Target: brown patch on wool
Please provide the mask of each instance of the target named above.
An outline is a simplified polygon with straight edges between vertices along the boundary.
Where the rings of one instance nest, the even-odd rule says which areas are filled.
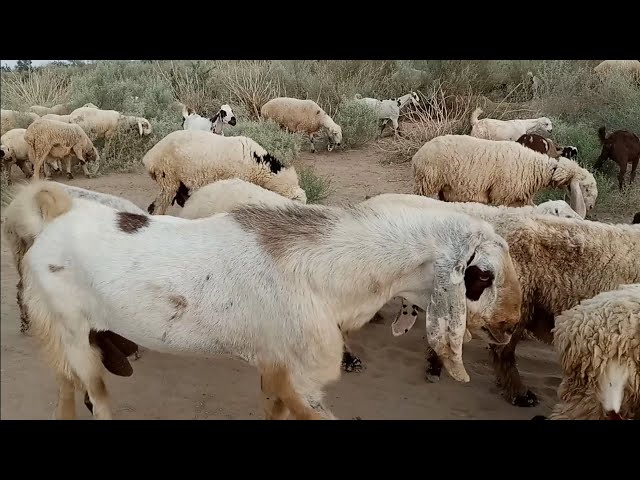
[[[63,270],[65,268],[62,266],[50,264],[48,267],[50,272],[53,273]]]
[[[150,222],[149,217],[139,214],[127,212],[116,212],[117,219],[117,223],[118,227],[122,232],[131,234],[136,232],[142,228],[147,226]]]

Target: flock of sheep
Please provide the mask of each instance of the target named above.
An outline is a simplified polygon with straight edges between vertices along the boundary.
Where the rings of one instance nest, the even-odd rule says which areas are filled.
[[[391,326],[393,336],[408,333],[422,310],[426,318],[427,380],[438,381],[442,367],[457,381],[470,382],[463,360],[463,344],[475,337],[489,344],[497,381],[507,401],[521,407],[536,405],[537,399],[521,380],[515,361],[515,347],[526,331],[556,347],[564,373],[558,402],[549,418],[596,419],[640,419],[640,225],[608,224],[584,219],[597,202],[596,178],[576,162],[577,148],[558,145],[544,136],[553,130],[549,118],[504,121],[479,118],[482,110],[472,112],[470,135],[443,135],[426,142],[412,158],[416,194],[382,194],[349,207],[309,205],[293,165],[287,167],[249,136],[224,136],[224,126],[237,123],[229,104],[208,119],[182,105],[183,129],[168,134],[145,154],[141,163],[161,189],[146,212],[123,198],[40,179],[40,171],[76,159],[83,164],[100,160],[91,138],[109,138],[123,124],[146,136],[153,130],[147,120],[87,105],[68,113],[33,107],[34,120],[27,129],[4,129],[14,112],[2,110],[2,166],[15,163],[34,180],[13,190],[3,228],[19,274],[17,297],[23,333],[30,329],[42,345],[60,387],[55,418],[75,419],[75,391],[84,391],[86,405],[99,420],[112,418],[104,371],[125,376],[133,374],[128,357],[138,352],[138,345],[161,352],[189,355],[231,354],[259,369],[266,419],[310,419],[335,418],[322,402],[326,386],[363,365],[347,344],[348,334],[363,327],[391,298],[402,297],[402,306]],[[307,133],[312,146],[323,130],[327,131],[329,152],[342,141],[342,130],[315,101],[280,97],[265,103],[260,114],[290,131]],[[601,130],[602,158],[632,164],[632,182],[640,155],[640,140],[632,132],[606,134]],[[400,109],[420,101],[412,91],[396,100],[356,99],[376,110],[384,128],[388,121],[396,132]],[[571,200],[533,204],[534,194],[548,187],[567,189]],[[164,214],[173,202],[183,207],[177,217]]]

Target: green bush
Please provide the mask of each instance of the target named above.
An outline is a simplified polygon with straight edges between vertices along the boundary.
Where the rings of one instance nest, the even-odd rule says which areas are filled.
[[[323,177],[317,175],[312,167],[296,166],[296,170],[298,174],[300,185],[307,195],[307,203],[312,204],[321,203],[332,193],[331,181]]]
[[[342,103],[339,108],[337,113],[333,119],[342,129],[342,146],[345,148],[357,148],[375,139],[379,131],[377,115],[374,110],[365,104],[353,100],[349,100]]]
[[[272,120],[266,121],[240,121],[234,126],[225,126],[225,135],[230,136],[247,136],[256,142],[281,161],[286,166],[290,165],[297,157],[300,151],[302,141],[302,137],[298,134],[292,134],[282,129]]]

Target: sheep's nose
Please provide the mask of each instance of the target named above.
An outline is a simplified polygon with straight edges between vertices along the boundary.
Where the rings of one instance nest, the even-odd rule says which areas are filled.
[[[236,124],[236,119],[235,117],[231,117],[230,121],[229,119],[229,123],[231,126],[235,126]]]

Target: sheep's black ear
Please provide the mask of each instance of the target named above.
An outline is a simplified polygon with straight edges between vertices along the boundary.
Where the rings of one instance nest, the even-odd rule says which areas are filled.
[[[225,110],[221,109],[219,112],[220,117],[224,119],[227,115],[227,112]]]
[[[493,283],[494,279],[494,274],[490,271],[484,271],[474,265],[470,265],[465,272],[465,278],[466,296],[469,300],[476,301],[478,300],[486,288],[490,287]]]

